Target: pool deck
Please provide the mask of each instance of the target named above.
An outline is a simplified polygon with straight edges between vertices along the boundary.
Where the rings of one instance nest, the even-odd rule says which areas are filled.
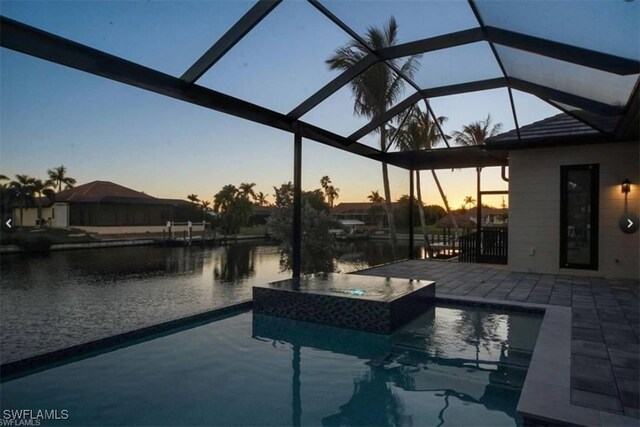
[[[459,296],[567,307],[571,307],[571,404],[640,419],[640,284],[637,280],[576,276],[511,272],[505,266],[422,260],[411,260],[386,265],[357,272],[358,274],[436,281],[436,296],[447,297]]]

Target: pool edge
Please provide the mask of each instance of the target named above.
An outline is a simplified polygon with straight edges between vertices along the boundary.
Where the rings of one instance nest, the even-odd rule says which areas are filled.
[[[8,381],[57,366],[73,362],[78,358],[91,353],[113,351],[124,345],[130,345],[131,341],[152,338],[156,335],[164,333],[171,333],[176,329],[183,327],[192,327],[201,322],[209,321],[222,316],[251,309],[253,305],[253,301],[249,299],[227,306],[214,309],[175,319],[94,340],[12,361],[0,365],[0,384]]]
[[[484,306],[543,313],[542,321],[517,408],[518,414],[523,417],[525,425],[541,425],[638,426],[638,419],[571,403],[571,360],[572,308],[567,306],[549,305],[491,299],[479,297],[455,296],[445,296],[436,294],[436,302],[443,301]]]
[[[499,300],[477,297],[440,295],[436,292],[434,303],[440,302],[541,314],[543,316],[531,361],[517,407],[517,413],[524,418],[525,425],[549,424],[554,425],[598,425],[637,426],[637,419],[614,413],[577,405],[571,404],[571,329],[572,311],[571,307]],[[219,308],[77,345],[6,363],[0,366],[0,383],[48,369],[52,367],[74,362],[76,359],[91,353],[109,352],[130,344],[132,340],[152,339],[158,334],[175,332],[179,327],[190,328],[222,316],[248,310],[253,307],[253,300],[246,300],[239,303]]]

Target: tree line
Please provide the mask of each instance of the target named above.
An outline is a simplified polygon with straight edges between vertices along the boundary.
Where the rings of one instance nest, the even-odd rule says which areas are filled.
[[[247,225],[252,214],[254,207],[271,207],[282,208],[292,205],[294,189],[291,182],[284,183],[279,187],[274,186],[273,203],[269,202],[269,196],[261,191],[256,193],[255,189],[256,183],[242,183],[237,186],[230,184],[225,185],[213,197],[212,202],[200,198],[197,194],[187,194],[187,199],[204,213],[213,212],[217,214],[217,224],[226,234],[236,234],[240,228]],[[303,192],[303,199],[306,203],[310,203],[316,210],[329,212],[338,198],[340,190],[333,185],[329,176],[323,176],[320,180],[320,188],[310,191]]]
[[[37,217],[39,226],[43,224],[42,217],[42,205],[43,199],[48,199],[53,203],[56,193],[65,189],[72,188],[77,182],[75,179],[67,175],[67,168],[63,165],[46,170],[48,178],[44,179],[37,178],[24,174],[16,174],[12,181],[7,175],[0,174],[0,207],[3,217],[10,212],[10,207],[17,203],[20,211],[20,223],[23,224],[23,215],[24,209],[36,205],[38,209]]]

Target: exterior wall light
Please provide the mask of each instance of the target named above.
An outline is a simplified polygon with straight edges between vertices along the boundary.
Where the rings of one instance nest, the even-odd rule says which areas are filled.
[[[627,194],[630,192],[631,188],[631,183],[629,179],[628,178],[624,180],[621,185],[621,192],[625,194]]]

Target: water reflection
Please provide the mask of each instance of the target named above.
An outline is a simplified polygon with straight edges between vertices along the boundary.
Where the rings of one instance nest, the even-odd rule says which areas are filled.
[[[255,266],[256,253],[258,249],[255,245],[247,244],[235,244],[222,249],[219,257],[214,260],[214,267],[213,272],[215,280],[225,284],[235,284],[239,283],[245,279],[255,276],[256,273]]]
[[[388,263],[400,259],[404,259],[408,258],[408,244],[401,244],[393,245],[388,242],[355,241],[353,242],[341,242],[337,244],[337,258],[338,269],[342,272],[351,272],[356,271],[376,265]],[[420,254],[420,248],[416,247],[413,251],[414,257],[418,258]]]
[[[353,395],[349,401],[340,407],[340,412],[322,418],[322,426],[340,426],[347,425],[366,426],[370,425],[385,426],[395,426],[408,424],[407,417],[404,413],[404,407],[401,398],[394,393],[389,383],[389,378],[384,370],[374,368],[368,373],[354,379],[354,388]]]
[[[309,245],[302,253],[302,274],[309,274],[323,272],[341,272],[345,273],[352,272],[402,259],[407,259],[409,255],[408,244],[399,244],[393,245],[385,241],[362,241],[344,242],[334,241],[332,250],[327,250]],[[287,249],[280,249],[280,257],[279,264],[281,272],[291,272],[291,252]],[[415,247],[412,254],[416,258],[420,258],[423,251],[421,247]]]
[[[514,358],[513,348],[527,349],[534,342],[539,320],[532,316],[497,312],[485,317],[496,324],[496,345],[480,346],[480,357],[476,360],[476,348],[459,337],[473,332],[460,326],[461,310],[455,307],[443,308],[437,307],[393,335],[385,336],[317,325],[244,312],[141,342],[2,384],[2,406],[7,409],[68,408],[73,417],[68,425],[164,425],[169,418],[185,425],[516,425],[515,411],[528,360],[524,354]],[[429,332],[437,337],[428,341]],[[507,351],[496,352],[501,347]]]
[[[46,254],[23,254],[3,255],[0,260],[0,336],[3,346],[0,361],[4,362],[106,336],[249,299],[253,284],[262,284],[290,277],[290,272],[280,269],[281,254],[277,246],[260,242],[240,242],[222,247],[174,247],[146,246],[64,251],[57,251]],[[360,242],[341,245],[340,256],[335,262],[337,271],[350,272],[392,260],[388,258],[392,253],[386,243]]]
[[[253,338],[293,345],[292,363],[294,372],[293,385],[293,401],[294,425],[298,425],[304,414],[296,394],[304,390],[304,381],[300,384],[301,372],[304,379],[305,351],[323,351],[353,356],[364,360],[368,370],[353,375],[353,390],[350,398],[333,412],[322,417],[322,426],[351,425],[396,425],[431,424],[440,426],[449,423],[477,424],[483,422],[472,417],[483,410],[498,411],[506,417],[495,423],[518,423],[516,408],[541,319],[524,314],[506,314],[484,310],[443,307],[432,309],[393,335],[385,336],[281,319],[263,315],[253,315]],[[513,342],[519,351],[512,358],[508,352]],[[461,419],[460,406],[465,406],[464,412],[468,418]]]

